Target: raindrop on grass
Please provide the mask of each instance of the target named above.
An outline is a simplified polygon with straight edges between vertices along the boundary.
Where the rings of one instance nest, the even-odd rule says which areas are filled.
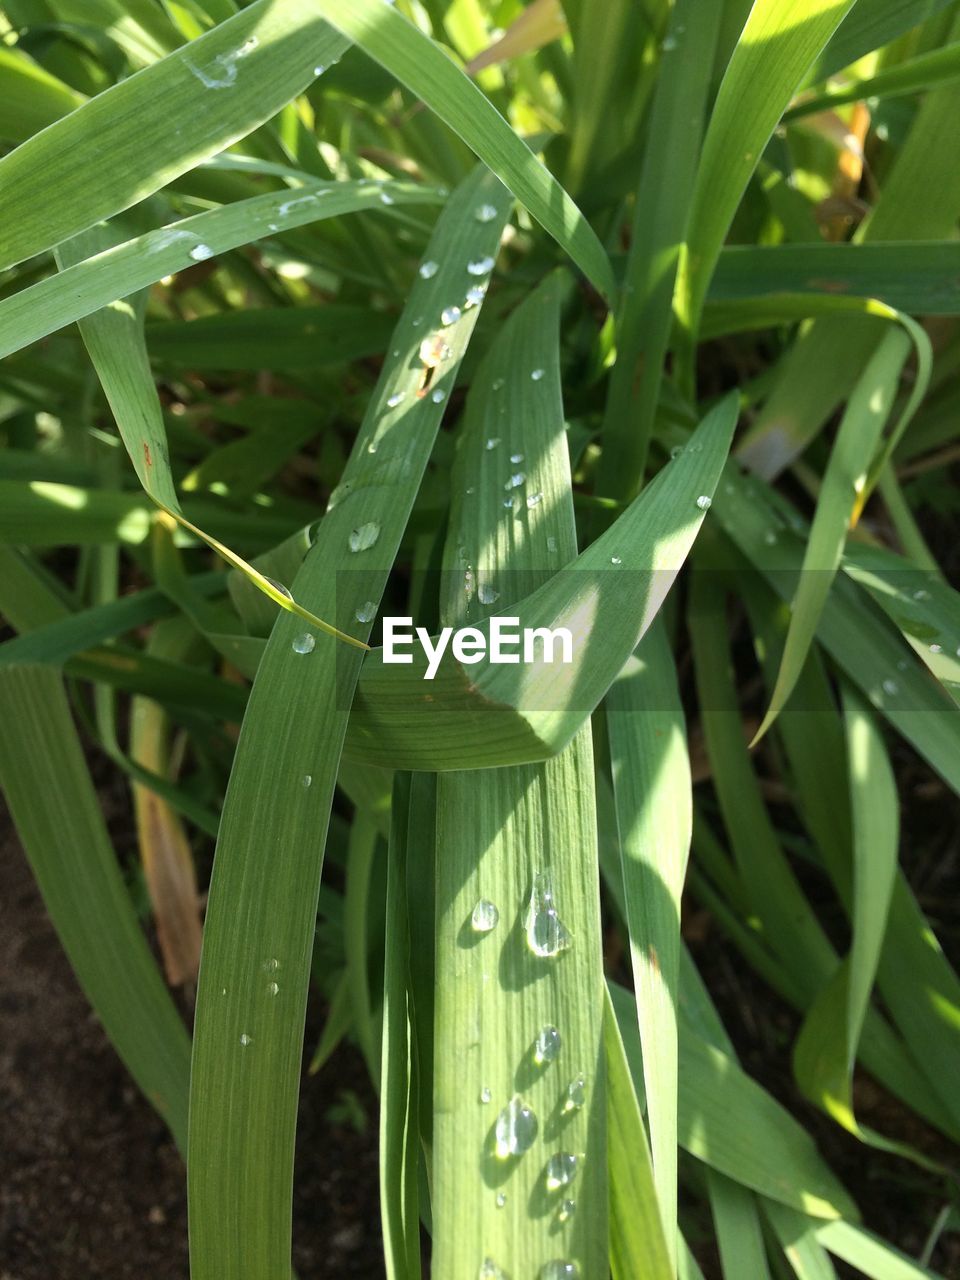
[[[394,205],[394,198],[386,191],[381,191],[379,197],[382,204],[387,205]]]
[[[488,1105],[492,1099],[492,1091],[488,1086],[484,1086],[480,1091],[479,1100],[482,1105]]]
[[[362,623],[366,623],[372,621],[376,614],[377,610],[377,605],[375,601],[367,601],[358,608],[355,613],[356,620]]]
[[[429,260],[421,264],[419,270],[419,276],[426,280],[432,278],[436,273],[438,269],[438,265],[435,261]]]
[[[468,262],[467,267],[468,273],[473,276],[482,276],[487,274],[493,270],[495,263],[494,257],[486,256],[477,260]]]
[[[444,309],[441,313],[441,323],[446,326],[454,324],[461,318],[462,313],[460,306],[452,305]]]
[[[484,934],[491,932],[499,922],[499,911],[494,903],[486,899],[480,898],[474,907],[471,916],[471,926],[474,932]]]
[[[573,1216],[576,1210],[576,1201],[570,1197],[562,1200],[558,1208],[557,1217],[559,1222],[564,1223],[570,1220]]]
[[[890,696],[894,696],[898,693],[899,689],[897,682],[889,678],[882,681],[882,688],[885,693]]]
[[[485,446],[487,451],[491,451],[499,446],[501,442],[500,437],[491,437],[486,440],[486,444]]]
[[[500,1113],[495,1124],[495,1147],[497,1156],[502,1159],[523,1155],[532,1146],[538,1131],[538,1121],[534,1112],[517,1094],[510,1101]]]
[[[502,377],[495,379],[491,385],[491,389],[496,392],[502,389],[505,384],[505,379]]]
[[[502,1208],[506,1205],[507,1197],[504,1192],[498,1192],[495,1203],[497,1208]]]
[[[575,1263],[560,1259],[555,1259],[544,1264],[539,1274],[539,1280],[579,1280],[579,1269]]]
[[[309,654],[314,650],[316,641],[314,636],[310,633],[306,632],[296,636],[292,642],[292,648],[295,653],[302,655]]]
[[[482,223],[487,223],[493,220],[497,217],[497,211],[496,207],[488,203],[480,205],[475,212],[476,220]]]
[[[548,1190],[552,1191],[570,1185],[576,1177],[578,1170],[578,1159],[575,1154],[567,1152],[558,1152],[550,1157],[546,1166],[546,1183]]]
[[[541,503],[544,495],[540,492],[530,495],[526,499],[526,505],[528,509],[532,509]]]
[[[515,464],[523,463],[524,457],[523,453],[517,452],[510,455],[510,461]]]
[[[246,1033],[242,1033],[239,1038],[241,1046],[246,1047],[252,1042],[251,1037]]]
[[[562,1108],[564,1113],[582,1109],[585,1103],[585,1091],[586,1083],[583,1075],[578,1075],[568,1086]]]
[[[431,395],[431,401],[436,404],[442,403],[447,393],[441,389],[436,389]]]
[[[562,1042],[560,1033],[555,1026],[543,1026],[534,1043],[534,1059],[537,1064],[541,1065],[553,1062],[559,1054]]]
[[[312,784],[312,775],[307,774],[302,777],[302,785],[304,789],[308,789]]]
[[[521,472],[516,472],[508,478],[504,485],[504,489],[508,491],[514,489],[521,487],[525,483],[526,477],[525,473]]]
[[[207,244],[198,244],[190,250],[189,257],[195,261],[201,261],[206,260],[213,256],[213,250]]]
[[[280,967],[280,963],[278,959],[271,957],[264,961],[262,967],[265,972],[274,972],[278,971]]]
[[[267,984],[267,994],[271,996],[276,996],[279,992],[279,985],[275,980]]]
[[[484,299],[487,291],[486,285],[477,285],[469,287],[465,296],[467,306],[479,306]]]
[[[368,522],[352,530],[349,536],[348,543],[350,551],[356,553],[366,550],[374,546],[380,535],[380,525],[375,522]]]
[[[618,566],[622,564],[622,559],[618,556],[612,556],[610,562],[613,565]]]
[[[706,512],[712,505],[712,499],[707,495],[701,495],[696,499],[696,504],[699,509]]]
[[[542,958],[554,957],[571,946],[572,938],[559,916],[554,901],[552,878],[549,870],[535,873],[525,921],[525,927],[528,946],[533,953]]]
[[[388,407],[393,408],[398,406],[403,401],[405,397],[403,392],[397,392],[389,397],[386,403]]]
[[[501,594],[489,584],[481,584],[478,591],[478,596],[481,603],[489,605],[495,603]]]
[[[532,381],[540,381],[545,375],[545,370],[541,368],[537,368],[531,372],[530,376]]]
[[[558,549],[557,540],[555,536],[551,535],[546,538],[546,546],[549,553],[556,553]]]
[[[506,1272],[495,1263],[492,1258],[486,1257],[481,1265],[478,1274],[478,1280],[511,1280],[507,1272]]]

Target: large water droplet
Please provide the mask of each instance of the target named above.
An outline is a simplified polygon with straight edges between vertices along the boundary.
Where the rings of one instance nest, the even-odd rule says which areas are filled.
[[[541,368],[535,368],[530,375],[532,381],[540,381],[545,375],[545,370]]]
[[[368,549],[375,545],[380,535],[380,525],[375,522],[368,522],[352,530],[349,536],[348,543],[351,552],[360,552]]]
[[[700,495],[696,500],[696,504],[699,509],[703,511],[709,510],[712,504],[712,499],[707,495]]]
[[[488,933],[495,928],[499,920],[499,911],[494,903],[486,899],[480,898],[474,907],[471,917],[471,925],[474,932],[483,934]]]
[[[386,402],[388,407],[393,408],[398,406],[403,401],[405,397],[403,392],[397,392],[389,397]]]
[[[560,1259],[555,1259],[544,1264],[539,1274],[539,1280],[579,1280],[579,1269],[575,1263]]]
[[[467,267],[468,273],[473,276],[482,276],[487,274],[493,270],[495,263],[494,257],[486,256],[477,260],[468,262]]]
[[[545,958],[554,957],[571,946],[572,940],[568,930],[559,917],[554,901],[552,878],[549,870],[535,873],[525,921],[526,936],[529,948],[535,955]]]
[[[514,464],[518,464],[524,461],[524,457],[523,453],[517,452],[510,455],[510,461]]]
[[[618,566],[622,564],[622,558],[618,556],[611,556],[610,561],[612,565]]]
[[[555,1190],[570,1185],[576,1177],[578,1170],[578,1159],[575,1154],[567,1152],[558,1152],[550,1157],[546,1166],[546,1182],[548,1190]]]
[[[275,980],[267,984],[267,994],[271,996],[276,996],[279,992],[279,985]]]
[[[443,390],[438,388],[431,393],[431,401],[437,404],[442,403],[447,393]]]
[[[539,1065],[553,1062],[559,1054],[562,1042],[560,1033],[556,1027],[548,1025],[543,1027],[539,1033],[534,1043],[534,1061]]]
[[[497,211],[496,207],[488,203],[480,205],[476,210],[475,214],[476,220],[484,224],[493,220],[497,217]]]
[[[444,309],[441,314],[441,321],[443,325],[448,326],[454,324],[461,318],[462,313],[460,306],[452,305]]]
[[[303,655],[311,653],[314,650],[316,641],[314,636],[310,633],[306,632],[296,636],[292,642],[292,648],[295,653]]]
[[[478,596],[481,603],[489,605],[495,603],[501,594],[489,584],[481,584],[478,591]]]
[[[207,244],[198,244],[190,250],[189,257],[195,261],[201,261],[209,259],[213,256],[213,250]]]
[[[568,1085],[562,1109],[565,1113],[581,1109],[585,1103],[585,1091],[586,1083],[583,1075],[579,1075]]]
[[[377,606],[376,602],[372,601],[367,601],[357,609],[355,615],[358,622],[365,623],[372,621],[376,614]]]
[[[422,263],[419,268],[419,276],[423,279],[430,279],[435,275],[438,269],[438,263],[429,260]]]
[[[532,1146],[538,1131],[538,1122],[535,1114],[518,1095],[514,1096],[498,1115],[495,1127],[495,1144],[497,1156],[502,1159],[523,1155]]]
[[[504,489],[508,491],[520,487],[525,483],[526,477],[525,473],[521,471],[510,476],[504,485]]]
[[[246,1047],[252,1043],[252,1038],[246,1033],[242,1033],[239,1038],[241,1046]]]

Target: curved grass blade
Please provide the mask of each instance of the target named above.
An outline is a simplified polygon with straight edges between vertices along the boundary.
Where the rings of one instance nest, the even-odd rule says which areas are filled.
[[[229,784],[211,883],[199,984],[191,1089],[189,1184],[193,1280],[244,1280],[251,1275],[289,1275],[293,1153],[304,1013],[323,848],[347,716],[360,666],[358,653],[319,635],[313,653],[297,653],[302,625],[281,614],[273,629],[252,690]],[[443,331],[450,350],[435,379],[436,394],[416,399],[423,317],[436,317],[468,288],[467,261],[496,253],[509,201],[500,183],[480,170],[452,194],[426,250],[440,268],[431,279],[416,279],[391,344],[400,354],[385,363],[342,480],[295,581],[298,592],[365,637],[372,623],[357,621],[357,610],[372,619],[431,451],[444,406],[478,314],[474,307]],[[476,205],[490,201],[503,210],[498,220],[480,224],[472,217]]]
[[[586,726],[555,760],[504,770],[446,772],[437,779],[437,907],[434,1071],[433,1268],[437,1275],[482,1275],[486,1258],[509,1275],[536,1274],[552,1260],[564,1260],[585,1277],[605,1270],[607,1254],[606,1098],[602,1042],[603,987],[591,736]],[[452,474],[452,509],[445,553],[441,615],[444,623],[461,626],[487,618],[497,597],[508,599],[550,576],[549,540],[562,560],[575,554],[576,535],[560,382],[558,344],[560,280],[554,275],[515,310],[477,369]],[[504,481],[517,453],[523,453],[528,501],[504,505]],[[549,903],[536,900],[549,887],[556,894],[558,939],[550,938]],[[492,910],[493,927],[473,914]],[[530,1109],[511,1120],[510,1107]]]
[[[764,735],[790,696],[816,632],[819,617],[840,563],[848,529],[856,523],[869,490],[870,462],[878,452],[882,430],[891,410],[904,363],[911,349],[908,334],[895,329],[886,336],[873,355],[848,402],[825,472],[810,533],[779,673],[768,708],[753,741],[753,746]],[[924,394],[929,380],[931,357],[929,341],[924,334],[919,374],[903,413],[890,435],[898,439]]]
[[[10,733],[0,734],[0,783],[49,914],[73,969],[114,1046],[148,1100],[162,1116],[182,1151],[186,1145],[189,1038],[143,935],[106,830],[59,674],[48,667],[15,667],[0,672],[0,715],[7,726],[17,725],[16,741]]]
[[[364,209],[383,209],[384,195],[395,205],[438,202],[438,193],[412,183],[361,181],[337,183],[312,182],[299,188],[254,197],[200,213],[117,244],[117,229],[96,227],[58,248],[62,271],[0,301],[0,357],[5,356],[54,331],[112,304],[123,313],[134,304],[117,302],[160,279],[262,237],[278,226],[286,229]]]
[[[316,79],[316,66],[333,64],[350,44],[298,0],[261,0],[194,41],[92,99],[0,160],[0,270],[48,249],[149,196],[195,166],[253,131]],[[171,129],[171,118],[190,119],[190,130]],[[105,153],[112,158],[108,168],[102,163]]]
[[[832,1254],[851,1265],[871,1280],[947,1280],[918,1263],[864,1228],[849,1222],[838,1222],[820,1224],[816,1230],[817,1238]]]
[[[675,304],[680,331],[683,380],[692,391],[692,354],[707,287],[740,199],[782,113],[803,80],[804,75],[850,9],[855,0],[756,0],[724,75],[707,130],[688,227],[687,241],[677,282]]]
[[[879,99],[922,92],[960,77],[960,43],[952,43],[944,48],[936,49],[880,71],[876,74],[802,99],[783,114],[784,123],[818,112],[833,110],[839,106],[868,99]]]
[[[817,1238],[815,1232],[815,1223],[810,1219],[774,1201],[764,1199],[762,1203],[764,1214],[769,1222],[794,1273],[798,1280],[836,1280],[836,1272],[827,1252]]]
[[[379,0],[316,0],[317,9],[334,25],[386,69],[450,126],[529,211],[607,299],[613,298],[614,282],[609,260],[598,238],[572,199],[524,143],[477,86],[456,66],[454,62],[407,18]]]
[[[556,572],[509,611],[526,627],[568,627],[573,637],[573,662],[563,667],[460,664],[447,649],[429,686],[424,682],[427,660],[415,651],[412,666],[385,665],[380,649],[368,656],[353,708],[347,751],[354,758],[398,768],[438,771],[547,759],[565,746],[594,709],[653,620],[700,529],[728,451],[737,412],[737,397],[731,394],[708,412],[687,446],[601,537],[562,570],[559,552],[544,544],[542,561]],[[489,637],[489,620],[478,618],[478,630]]]

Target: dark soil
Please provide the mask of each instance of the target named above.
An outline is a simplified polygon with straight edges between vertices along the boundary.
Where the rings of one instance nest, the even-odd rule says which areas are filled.
[[[187,1280],[185,1169],[160,1120],[136,1090],[83,996],[56,937],[14,833],[5,818],[0,833],[0,1230],[0,1280],[114,1280],[134,1276],[148,1280]],[[301,1280],[375,1279],[384,1273],[379,1233],[376,1107],[361,1059],[347,1047],[302,1088],[295,1212],[295,1262]],[[359,1102],[363,1115],[343,1122],[326,1114],[346,1093]],[[307,1045],[314,1045],[322,1010],[311,1008]]]

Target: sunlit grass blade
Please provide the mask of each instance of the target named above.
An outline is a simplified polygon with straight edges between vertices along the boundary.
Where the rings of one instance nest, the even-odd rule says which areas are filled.
[[[763,1200],[762,1205],[765,1216],[770,1223],[797,1280],[836,1280],[836,1272],[826,1250],[815,1236],[815,1224],[803,1215],[772,1200]]]
[[[637,1009],[643,1051],[644,1077],[656,1189],[671,1256],[675,1263],[674,1223],[677,1215],[677,1007],[679,976],[680,904],[692,830],[692,787],[684,718],[672,655],[662,623],[656,622],[608,694],[606,708]]]
[[[758,1280],[771,1280],[756,1199],[747,1189],[711,1169],[708,1174],[707,1183],[724,1280],[736,1280],[740,1277],[749,1276]]]
[[[832,1222],[817,1226],[817,1238],[832,1254],[851,1265],[871,1280],[946,1280],[880,1239],[865,1228],[846,1222]]]
[[[21,145],[0,161],[0,268],[9,266],[55,245],[138,202],[255,129],[315,79],[317,65],[331,65],[350,43],[296,0],[261,0],[181,49],[107,90]],[[179,132],[169,126],[173,116],[191,120],[191,128]],[[104,154],[112,158],[108,168],[101,163]],[[70,190],[70,200],[61,199],[64,190]]]
[[[404,16],[377,0],[317,0],[317,10],[392,74],[453,129],[567,252],[601,294],[610,299],[615,288],[609,261],[600,241],[568,194],[507,123],[481,90],[453,63],[449,57]]]
[[[17,726],[16,739],[8,731],[0,736],[0,784],[51,918],[77,976],[112,1041],[146,1097],[164,1118],[182,1151],[186,1146],[189,1039],[142,933],[103,820],[59,674],[51,668],[22,666],[0,671],[0,714],[6,726]]]
[[[433,1266],[438,1275],[481,1274],[486,1258],[509,1275],[534,1274],[559,1259],[589,1276],[604,1269],[607,1250],[606,1092],[602,1040],[603,993],[591,736],[586,726],[555,760],[508,770],[444,772],[437,781],[437,887],[433,1163]],[[576,554],[576,537],[558,363],[558,330],[561,281],[555,275],[515,311],[476,371],[452,475],[452,511],[444,558],[441,621],[458,626],[478,622],[551,575],[551,542],[561,562]],[[502,497],[521,453],[524,478],[516,496]]]
[[[960,78],[960,43],[953,43],[944,48],[937,49],[882,70],[877,73],[802,99],[784,114],[785,122],[820,111],[831,110],[846,104],[871,98],[878,99],[920,92]]]
[[[193,1280],[243,1280],[252,1273],[286,1275],[290,1264],[291,1172],[305,1000],[326,827],[349,708],[360,665],[358,653],[320,634],[311,653],[300,639],[304,624],[284,613],[274,625],[252,692],[228,787],[209,898],[198,997],[192,1076],[189,1181]],[[479,310],[471,308],[443,332],[450,351],[433,382],[437,392],[417,399],[423,316],[437,324],[442,310],[467,287],[466,261],[495,253],[508,211],[507,193],[489,174],[479,170],[452,195],[427,248],[439,271],[415,282],[392,341],[400,354],[385,363],[337,494],[321,523],[294,585],[300,594],[362,636],[369,634],[370,602],[376,606],[389,572],[459,364]],[[498,219],[479,224],[472,215],[477,204],[496,201]]]

